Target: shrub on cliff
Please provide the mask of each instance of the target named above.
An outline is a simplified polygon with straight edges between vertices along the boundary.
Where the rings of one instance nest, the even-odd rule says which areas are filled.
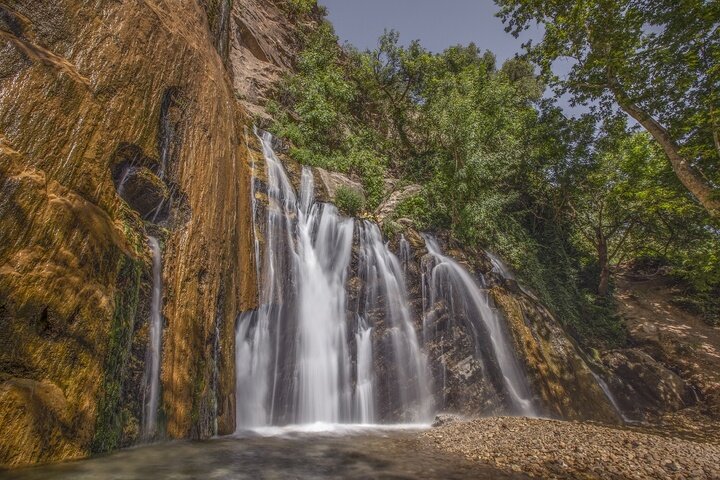
[[[318,6],[316,0],[285,0],[283,6],[287,11],[293,15],[306,15],[310,13]]]
[[[361,193],[345,185],[341,185],[337,190],[335,195],[334,202],[337,207],[340,211],[342,213],[349,216],[355,216],[363,210],[365,206],[365,200]]]

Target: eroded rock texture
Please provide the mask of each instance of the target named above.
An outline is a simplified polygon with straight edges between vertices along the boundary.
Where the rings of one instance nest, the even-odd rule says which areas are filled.
[[[595,379],[580,350],[565,332],[560,324],[529,291],[525,291],[512,279],[506,278],[494,271],[489,257],[481,250],[473,252],[447,247],[447,253],[465,265],[469,271],[484,278],[495,308],[499,311],[512,340],[515,354],[521,364],[528,381],[535,406],[542,415],[556,418],[580,420],[585,419],[614,423],[618,421],[617,413]],[[426,306],[426,328],[435,331],[427,346],[438,397],[436,401],[445,410],[468,415],[503,414],[507,399],[498,398],[498,389],[492,384],[502,382],[483,372],[482,363],[475,353],[475,346],[467,319],[451,320],[447,305],[443,302]],[[423,297],[421,276],[423,263],[428,258],[424,240],[413,229],[406,229],[405,234],[410,246],[410,254],[406,260],[406,271],[410,296],[416,318],[421,318]],[[484,362],[492,362],[493,358],[485,358]]]
[[[302,32],[303,28],[312,28],[313,24],[320,19],[317,11],[312,12],[307,18],[289,15],[287,8],[288,2],[281,0],[235,0],[230,14],[230,45],[229,60],[233,74],[233,83],[237,96],[247,111],[252,115],[265,119],[270,119],[263,107],[277,92],[277,85],[283,76],[291,72],[294,61],[301,47]],[[214,0],[222,3],[230,0]]]
[[[165,320],[162,373],[164,422],[170,437],[204,437],[233,430],[233,331],[236,312],[252,307],[255,300],[249,221],[249,183],[243,110],[238,106],[230,72],[230,1],[148,0],[137,2],[57,0],[7,0],[0,3],[0,341],[0,464],[15,465],[77,457],[135,442],[141,407],[137,399],[144,355],[150,263],[145,237],[148,229],[164,238]]]

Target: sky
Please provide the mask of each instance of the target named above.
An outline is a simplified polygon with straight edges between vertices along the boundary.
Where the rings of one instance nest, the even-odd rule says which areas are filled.
[[[327,7],[329,16],[342,42],[347,41],[361,49],[374,48],[385,29],[395,29],[400,33],[403,44],[418,38],[426,49],[436,52],[440,52],[452,45],[474,42],[483,50],[488,49],[496,54],[500,63],[521,50],[522,41],[505,32],[501,19],[494,16],[499,9],[492,0],[319,0],[319,3]]]
[[[496,55],[499,66],[507,59],[522,51],[522,43],[531,38],[540,39],[541,29],[531,29],[518,39],[505,32],[501,19],[495,16],[499,9],[492,0],[318,0],[318,3],[327,7],[328,15],[342,43],[349,42],[361,50],[376,48],[378,39],[386,29],[394,29],[400,33],[401,42],[405,44],[418,38],[424,47],[434,52],[441,52],[451,45],[474,43],[482,50],[490,50]],[[560,103],[567,115],[576,115],[588,110],[581,107],[571,108],[567,99],[561,99]]]

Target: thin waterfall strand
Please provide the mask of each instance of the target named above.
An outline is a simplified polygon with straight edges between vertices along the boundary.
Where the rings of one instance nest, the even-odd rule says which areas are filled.
[[[430,303],[433,304],[438,300],[443,298],[451,302],[450,313],[463,315],[469,320],[476,346],[481,344],[483,333],[489,337],[489,345],[500,373],[505,390],[515,412],[523,415],[532,416],[537,415],[531,399],[529,386],[522,370],[513,352],[512,345],[503,327],[501,317],[490,305],[486,292],[481,289],[477,282],[466,269],[450,258],[442,254],[436,240],[427,234],[425,238],[427,248],[434,261],[434,265],[428,273],[430,289]]]
[[[143,435],[147,440],[157,436],[157,421],[160,391],[160,377],[162,330],[162,258],[160,244],[155,237],[149,236],[148,242],[152,252],[153,265],[152,269],[153,279],[151,303],[150,331],[147,358],[145,376],[149,389],[143,419]]]

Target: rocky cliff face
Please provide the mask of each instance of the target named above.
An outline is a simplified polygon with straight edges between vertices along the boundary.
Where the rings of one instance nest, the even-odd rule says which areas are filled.
[[[599,385],[579,349],[565,332],[559,323],[531,293],[522,289],[512,277],[505,277],[492,263],[487,253],[480,250],[472,252],[457,248],[447,248],[448,253],[466,266],[468,270],[485,279],[486,287],[510,334],[515,353],[529,382],[533,402],[543,416],[576,420],[587,419],[611,423],[619,421],[618,415]],[[417,319],[422,317],[422,305],[425,300],[426,324],[436,332],[428,347],[436,387],[440,393],[437,402],[443,409],[468,415],[507,414],[503,406],[508,404],[507,399],[499,398],[488,377],[483,375],[481,364],[476,357],[472,333],[468,322],[450,322],[450,306],[442,301],[431,305],[421,290],[423,265],[428,259],[428,253],[423,239],[414,230],[406,228],[405,234],[410,246],[409,254],[405,260],[410,296]],[[398,244],[395,251],[401,251]]]
[[[262,180],[262,163],[249,115],[266,117],[263,107],[282,75],[290,70],[299,46],[299,31],[317,19],[290,17],[281,0],[143,0],[138,2],[58,0],[6,0],[0,3],[0,368],[0,465],[14,466],[79,457],[137,443],[143,409],[151,286],[151,261],[146,236],[158,237],[163,247],[163,319],[161,429],[167,436],[205,438],[234,429],[234,330],[237,314],[257,307],[250,199],[251,167]],[[488,277],[496,306],[503,312],[524,369],[547,415],[612,421],[615,415],[577,349],[548,312],[510,279],[495,274],[483,252],[451,251],[456,257]],[[471,414],[498,411],[502,402],[475,376],[470,335],[460,324],[430,347],[432,366],[446,408]],[[425,251],[421,237],[406,228],[413,251],[406,264],[415,319],[422,314],[421,269]],[[318,198],[329,202],[339,184],[359,189],[357,182],[318,170]],[[392,195],[376,215],[381,220],[408,191]],[[434,321],[443,328],[443,304],[433,309]],[[288,162],[289,175],[297,180],[300,171]]]
[[[149,232],[164,239],[163,422],[170,437],[204,437],[233,430],[233,333],[235,314],[254,305],[255,299],[249,220],[249,177],[245,136],[248,123],[232,79],[242,78],[243,61],[238,58],[237,19],[256,6],[248,2],[182,0],[178,1],[103,2],[12,0],[0,3],[0,375],[0,464],[16,465],[78,457],[135,442],[138,434],[149,301],[150,256],[145,237]],[[261,28],[247,20],[247,28]]]
[[[233,77],[233,86],[237,97],[242,105],[251,115],[264,119],[269,118],[264,108],[268,100],[274,97],[278,81],[286,74],[292,71],[294,61],[301,47],[301,31],[311,26],[320,19],[317,10],[306,16],[294,15],[288,8],[289,2],[282,0],[235,0],[232,7],[229,25],[229,62]]]

